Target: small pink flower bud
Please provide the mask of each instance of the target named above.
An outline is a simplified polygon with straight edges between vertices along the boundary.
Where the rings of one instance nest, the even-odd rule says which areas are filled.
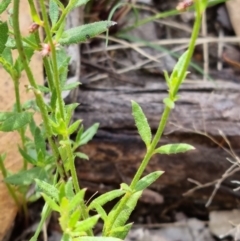
[[[29,33],[33,33],[37,31],[39,28],[41,26],[36,23],[32,23],[28,29],[29,31]]]
[[[176,9],[178,9],[176,10],[183,12],[181,11],[186,11],[192,4],[193,6],[193,0],[185,0],[181,2],[177,5]]]

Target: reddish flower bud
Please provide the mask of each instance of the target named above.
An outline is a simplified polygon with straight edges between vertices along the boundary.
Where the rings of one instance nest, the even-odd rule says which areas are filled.
[[[37,31],[40,25],[39,25],[36,23],[32,23],[28,29],[29,31],[29,33],[33,33]]]
[[[194,1],[193,3],[193,0],[184,0],[184,1],[179,3],[176,8],[178,11],[186,11],[192,4],[193,6]]]

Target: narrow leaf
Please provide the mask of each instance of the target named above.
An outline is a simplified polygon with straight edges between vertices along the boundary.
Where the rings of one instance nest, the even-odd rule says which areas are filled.
[[[76,120],[78,121],[75,121],[72,125],[68,127],[68,134],[70,135],[74,133],[78,128],[81,122],[81,120]]]
[[[134,101],[132,101],[132,113],[134,117],[135,123],[137,127],[139,133],[142,139],[146,145],[148,147],[151,143],[152,135],[151,130],[146,117],[138,103],[137,103]]]
[[[124,226],[127,221],[129,218],[132,212],[135,208],[138,200],[141,196],[142,195],[142,191],[138,191],[130,196],[128,200],[122,209],[121,212],[115,220],[113,220],[113,218],[115,215],[119,203],[116,205],[115,206],[109,214],[107,220],[106,219],[104,230],[108,230],[108,228],[111,224],[112,228],[112,229],[108,231],[110,232],[116,228],[119,227]]]
[[[4,52],[6,41],[7,43],[8,37],[8,27],[7,22],[0,22],[0,54],[2,54],[3,50]]]
[[[129,223],[131,224],[128,224],[124,226],[118,227],[112,230],[111,231],[109,236],[119,238],[122,240],[124,240],[129,232],[133,224],[134,223]]]
[[[61,38],[57,41],[61,44],[64,45],[68,45],[76,43],[84,42],[108,30],[108,28],[116,24],[116,22],[108,21],[100,21],[98,22],[92,23],[83,25],[78,27],[73,28],[68,30],[63,33]]]
[[[101,206],[102,206],[108,202],[113,200],[114,199],[123,195],[124,193],[125,195],[125,191],[120,189],[118,189],[116,190],[110,191],[104,194],[103,194],[92,201],[88,208],[89,210],[94,209],[96,205],[95,205],[96,203]]]
[[[33,113],[27,112],[17,113],[13,112],[4,112],[0,113],[0,122],[2,118],[4,120],[0,126],[0,131],[7,132],[17,130],[23,127],[29,123],[31,122]]]
[[[0,14],[1,14],[6,10],[8,6],[11,2],[11,0],[2,0],[0,3]]]
[[[32,184],[35,178],[41,179],[45,179],[47,176],[47,175],[46,171],[42,168],[38,167],[34,167],[34,168],[27,170],[21,171],[8,177],[4,179],[5,182],[14,185],[28,185]]]
[[[27,160],[27,162],[32,163],[30,164],[36,165],[37,160],[36,160],[26,152],[22,149],[19,147],[18,149],[20,153],[25,160]]]
[[[19,76],[18,75],[17,71],[14,68],[10,62],[9,62],[1,56],[0,57],[0,65],[2,65],[2,66],[5,70],[6,71],[11,75],[9,76],[15,77]]]
[[[153,172],[147,175],[141,179],[140,179],[136,185],[135,190],[137,191],[141,191],[145,189],[158,179],[164,172],[162,171],[155,171],[157,172]]]
[[[84,236],[86,237],[73,238],[73,241],[122,241],[121,239],[110,237],[96,237],[88,236],[90,237]]]
[[[100,216],[103,221],[104,219],[104,223],[107,219],[107,215],[103,207],[97,203],[94,203],[94,208]]]
[[[80,85],[80,82],[76,82],[68,84],[67,84],[62,87],[62,91],[70,90],[74,89]]]
[[[65,194],[67,198],[68,199],[72,199],[74,196],[75,195],[73,189],[73,185],[72,178],[70,178],[65,185]]]
[[[49,5],[49,13],[52,25],[53,26],[55,25],[57,21],[59,16],[59,12],[58,5],[54,0],[50,0]]]
[[[82,232],[87,231],[93,228],[96,224],[99,219],[100,215],[96,215],[94,216],[93,216],[77,223],[75,226],[74,232]]]
[[[75,156],[80,158],[81,159],[85,160],[89,160],[89,157],[84,153],[80,152],[76,152],[75,155]]]
[[[69,209],[70,211],[74,211],[80,203],[80,202],[84,202],[84,197],[86,190],[87,189],[81,189],[71,200],[69,204]]]
[[[74,6],[74,8],[84,5],[88,4],[86,3],[90,1],[88,0],[77,0]]]
[[[188,144],[181,143],[179,144],[170,144],[164,145],[158,148],[154,151],[155,153],[166,154],[174,154],[187,152],[187,151],[195,149],[194,147]]]
[[[163,102],[164,102],[165,105],[171,109],[173,109],[175,106],[174,100],[173,102],[170,98],[164,98]]]
[[[42,195],[47,204],[49,205],[51,209],[55,211],[60,212],[60,208],[55,201],[44,193],[42,193]]]
[[[54,200],[59,201],[59,192],[57,188],[50,184],[44,181],[38,180],[40,179],[35,179],[35,181],[38,186],[44,193],[50,197],[52,197]]]
[[[80,141],[79,146],[86,144],[91,140],[92,140],[93,137],[96,133],[98,129],[99,125],[100,124],[96,123],[93,125],[84,132],[81,136],[81,137]]]

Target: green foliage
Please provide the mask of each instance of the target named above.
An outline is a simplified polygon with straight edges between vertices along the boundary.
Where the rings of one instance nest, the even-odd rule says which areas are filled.
[[[86,202],[85,197],[86,189],[80,186],[75,166],[75,157],[88,160],[88,155],[82,152],[81,147],[91,141],[100,126],[97,122],[85,131],[81,120],[71,120],[78,103],[65,104],[62,95],[62,91],[76,89],[80,83],[67,84],[67,80],[70,57],[63,46],[87,41],[106,31],[117,23],[110,21],[102,21],[79,26],[65,31],[66,17],[75,8],[85,4],[90,0],[70,0],[65,7],[60,0],[50,0],[47,9],[45,0],[39,0],[41,16],[39,15],[34,0],[28,0],[33,24],[33,32],[27,36],[21,36],[19,25],[19,0],[13,0],[13,13],[8,22],[0,22],[0,65],[10,74],[14,85],[16,102],[11,112],[0,112],[0,131],[6,132],[17,131],[22,139],[18,147],[19,152],[23,159],[23,167],[17,174],[11,174],[5,167],[5,155],[0,155],[0,168],[10,191],[17,204],[18,201],[10,185],[15,185],[25,195],[28,186],[36,182],[36,189],[35,200],[41,194],[45,201],[40,223],[31,241],[36,241],[44,223],[52,211],[58,212],[60,225],[63,233],[61,241],[115,241],[124,240],[132,226],[128,220],[144,190],[154,182],[162,175],[164,171],[156,171],[142,177],[145,170],[152,156],[157,153],[164,154],[173,154],[195,149],[191,146],[186,144],[169,144],[157,148],[158,144],[166,125],[169,115],[179,97],[178,91],[185,78],[201,23],[201,16],[207,5],[207,0],[196,1],[196,21],[188,50],[180,57],[170,77],[165,72],[165,77],[170,94],[164,99],[165,107],[163,114],[156,131],[153,136],[147,119],[140,105],[132,100],[132,112],[138,132],[147,148],[146,154],[130,184],[122,183],[119,189],[108,192]],[[33,56],[36,51],[44,50],[46,46],[47,54],[42,51],[47,83],[46,87],[37,84],[33,73],[29,65]],[[21,104],[19,84],[20,77],[23,71],[27,76],[29,83],[26,88],[34,93],[35,99]],[[93,230],[101,218],[103,222],[103,237],[94,237]],[[7,9],[10,0],[0,1],[0,14]],[[33,118],[34,112],[40,112],[42,119],[42,123],[38,125]],[[39,35],[39,27],[43,28],[46,38],[42,44]],[[105,209],[105,204],[116,201],[114,207],[107,213]],[[46,103],[42,97],[46,92],[50,97],[50,102]],[[12,50],[19,52],[17,58],[13,58]],[[25,135],[29,129],[32,137]],[[28,170],[29,163],[34,167]],[[75,140],[69,137],[75,136]]]
[[[16,130],[18,130],[23,127],[30,123],[32,119],[32,113],[28,112],[19,113],[11,112],[0,112],[0,131],[6,132],[10,132]]]
[[[182,153],[186,152],[190,150],[194,150],[195,148],[192,146],[188,144],[180,143],[176,144],[170,144],[164,145],[160,147],[155,150],[155,153],[166,154],[173,154]]]
[[[162,171],[155,171],[157,172],[153,172],[144,177],[137,182],[135,189],[135,191],[142,191],[146,189],[148,187],[160,177],[164,172]]]
[[[139,133],[142,139],[148,148],[151,143],[152,135],[151,130],[146,117],[138,103],[137,103],[134,101],[132,101],[132,112],[135,122],[136,125]]]
[[[2,52],[3,52],[5,48],[5,44],[7,43],[8,37],[8,27],[7,22],[0,22],[0,54],[2,54]]]
[[[51,0],[49,2],[49,14],[51,21],[52,25],[54,26],[56,23],[59,17],[59,13],[58,4],[55,2],[57,1]]]
[[[43,168],[39,167],[34,167],[28,170],[19,171],[18,173],[11,175],[5,178],[4,181],[9,184],[15,185],[22,186],[22,185],[27,186],[33,183],[34,179],[38,178],[39,180],[43,180],[47,178],[47,173]]]
[[[0,3],[0,14],[1,14],[6,10],[8,6],[11,2],[11,0],[2,0]]]
[[[60,39],[58,39],[58,42],[63,45],[67,45],[84,42],[108,30],[108,28],[116,24],[115,22],[109,21],[101,21],[99,22],[92,23],[90,24],[86,24],[82,26],[72,28],[72,29],[67,30],[64,32],[63,33]]]

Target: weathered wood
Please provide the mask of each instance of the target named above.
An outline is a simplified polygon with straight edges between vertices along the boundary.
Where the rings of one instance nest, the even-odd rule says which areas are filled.
[[[231,143],[235,152],[240,154],[240,127],[239,123],[240,103],[240,85],[223,81],[206,82],[200,81],[187,81],[180,90],[180,100],[176,103],[176,107],[171,115],[170,121],[160,144],[184,142],[194,145],[196,150],[184,154],[167,156],[168,155],[154,155],[145,173],[161,169],[167,172],[151,187],[165,196],[165,200],[171,197],[177,199],[181,198],[183,193],[193,186],[186,179],[191,178],[203,183],[218,179],[231,164],[225,158],[231,156],[205,136],[198,133],[203,132],[215,137],[221,144],[225,144],[218,130],[223,132]],[[80,179],[84,182],[101,183],[107,185],[117,185],[122,182],[129,182],[140,163],[145,153],[145,148],[137,133],[131,113],[131,105],[130,100],[135,100],[141,105],[149,121],[151,128],[155,133],[164,106],[162,101],[167,94],[165,82],[156,79],[147,77],[145,83],[141,78],[137,79],[144,86],[127,84],[122,82],[111,82],[86,84],[82,86],[79,96],[80,105],[74,118],[85,120],[83,125],[88,126],[96,122],[100,122],[100,129],[93,141],[82,149],[90,158],[90,162],[77,161],[77,168]],[[225,206],[232,203],[237,194],[232,192],[228,182],[224,182],[225,190],[229,195],[224,194],[217,197],[216,201],[220,201],[225,197]],[[208,189],[208,192],[197,196],[203,203],[213,189]]]

